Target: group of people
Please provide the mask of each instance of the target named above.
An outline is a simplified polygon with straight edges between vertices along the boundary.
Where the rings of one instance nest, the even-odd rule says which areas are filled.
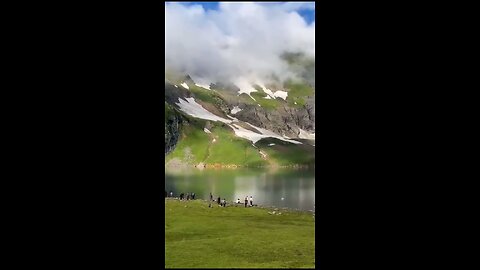
[[[226,207],[227,203],[226,199],[225,198],[221,199],[221,197],[218,197],[215,201],[211,192],[210,194],[209,207],[211,207],[211,202],[212,202],[216,201],[218,205],[223,206],[221,207]],[[180,200],[194,200],[195,198],[195,194],[194,192],[190,192],[186,194],[186,197],[184,193],[182,193],[178,196]],[[244,199],[244,206],[247,207],[251,206],[250,207],[254,206],[253,203],[253,197],[251,196],[246,196]],[[168,194],[166,190],[165,192],[165,197],[173,197],[173,191],[171,191]],[[241,204],[241,200],[238,198],[236,202],[236,204]]]
[[[227,202],[225,198],[221,199],[219,196],[216,200],[217,204],[223,207],[226,207]],[[211,207],[211,202],[214,201],[212,193],[210,193],[209,207]]]
[[[253,205],[253,198],[251,195],[250,197],[246,196],[244,200],[244,204],[246,208],[250,203],[250,207],[254,206]],[[236,202],[237,204],[241,204],[241,202],[239,198],[238,198]]]
[[[253,207],[253,196],[248,197],[247,195],[244,200],[244,204],[245,208],[251,206],[249,207]],[[217,204],[223,207],[226,207],[227,202],[225,198],[223,199],[222,200],[219,196],[216,200]],[[211,202],[215,200],[214,199],[212,193],[210,193],[209,207],[211,207]],[[236,204],[241,204],[241,200],[238,198],[236,202]]]
[[[187,193],[186,196],[186,200],[194,200],[195,198],[195,193],[191,192],[193,193]],[[182,193],[180,195],[180,200],[184,200],[185,199],[185,195],[186,194]]]
[[[194,200],[195,198],[195,193],[193,192],[189,193],[188,194],[187,192],[186,197],[184,193],[182,193],[179,195],[179,199],[182,200],[186,199],[187,200]],[[165,191],[165,198],[168,197],[173,197],[173,191],[170,191],[170,193],[167,193],[167,191]]]

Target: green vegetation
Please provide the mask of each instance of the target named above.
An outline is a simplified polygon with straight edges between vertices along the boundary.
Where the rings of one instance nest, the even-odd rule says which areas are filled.
[[[210,123],[210,135],[204,131],[208,121],[187,117],[189,124],[184,125],[179,141],[175,149],[166,158],[166,162],[176,158],[188,164],[195,165],[202,162],[208,164],[233,165],[250,166],[254,167],[267,165],[267,161],[263,160],[257,149],[253,147],[249,141],[235,136],[233,130],[229,127],[222,123]]]
[[[251,97],[244,93],[243,93],[238,96],[240,102],[243,103],[251,105],[255,105],[257,104]]]
[[[311,213],[280,210],[273,214],[271,209],[235,207],[218,207],[215,203],[214,208],[208,208],[207,202],[198,200],[192,201],[181,201],[166,199],[165,204],[165,268],[172,268],[281,268],[313,268],[315,263],[315,221]]]
[[[177,159],[187,164],[194,165],[201,163],[213,165],[233,165],[249,167],[280,166],[307,165],[313,165],[315,160],[315,147],[305,144],[298,145],[272,138],[264,138],[257,142],[255,148],[250,141],[236,136],[230,127],[222,123],[203,120],[184,115],[183,118],[187,120],[182,127],[181,134],[176,147],[166,158],[167,163],[173,159]],[[267,155],[265,159],[259,152],[259,149]],[[204,130],[208,125],[210,133],[206,133]],[[272,146],[267,146],[272,143],[276,144]]]
[[[256,144],[263,152],[267,154],[268,158],[278,166],[303,165],[308,165],[313,166],[315,163],[315,147],[305,144],[298,145],[290,143],[273,138],[264,138],[257,142]],[[276,144],[272,146],[267,146],[272,143]]]
[[[181,134],[175,150],[171,152],[167,157],[166,155],[166,162],[174,158],[177,158],[189,164],[197,164],[204,160],[207,155],[209,140],[208,134],[203,131],[203,127],[206,121],[186,117],[189,122],[184,124],[182,128]]]
[[[281,99],[266,99],[264,98],[268,96],[262,89],[261,92],[252,92],[251,95],[257,102],[259,104],[264,108],[267,110],[272,110],[277,109],[281,102],[282,102]]]
[[[212,137],[215,138],[215,142],[210,145],[209,157],[204,161],[209,164],[233,164],[247,166],[259,166],[266,165],[267,162],[262,159],[257,150],[253,147],[249,141],[235,136],[233,130],[229,127],[216,127],[211,129]]]
[[[189,86],[189,90],[194,94],[195,98],[208,103],[211,103],[219,107],[226,104],[218,93],[192,84],[193,85],[187,85]]]
[[[306,102],[305,98],[314,95],[314,91],[313,88],[304,83],[296,82],[290,80],[286,82],[285,83],[284,87],[288,89],[288,93],[287,100],[288,104],[292,107],[300,107],[304,106]]]

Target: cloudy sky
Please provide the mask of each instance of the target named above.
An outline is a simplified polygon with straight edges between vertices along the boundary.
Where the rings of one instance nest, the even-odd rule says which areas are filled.
[[[227,80],[234,81],[240,78],[244,80],[265,82],[273,72],[282,79],[292,75],[285,64],[279,57],[283,52],[302,52],[311,57],[315,57],[315,2],[283,2],[279,3],[271,2],[260,3],[252,2],[212,2],[208,3],[194,2],[166,2],[165,7],[165,67],[188,73],[196,80],[202,83],[208,83],[220,80]]]

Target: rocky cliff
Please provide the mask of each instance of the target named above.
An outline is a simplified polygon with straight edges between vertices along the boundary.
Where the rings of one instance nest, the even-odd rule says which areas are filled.
[[[181,116],[167,103],[165,103],[166,108],[165,111],[165,156],[169,153],[174,150],[179,138],[180,134],[180,129],[182,122]]]

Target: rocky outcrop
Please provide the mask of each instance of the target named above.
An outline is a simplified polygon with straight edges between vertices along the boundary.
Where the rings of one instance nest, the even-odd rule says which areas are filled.
[[[253,105],[239,104],[239,107],[243,110],[234,115],[240,120],[251,123],[251,124],[274,132],[278,134],[287,136],[295,139],[299,133],[299,128],[308,132],[313,133],[315,132],[315,98],[314,96],[307,99],[305,106],[298,108],[294,108],[290,107],[286,104],[280,107],[276,110],[266,110],[261,107]]]
[[[181,117],[173,110],[172,110],[167,114],[165,118],[165,156],[169,153],[174,150],[179,138],[180,134],[180,128],[182,121]],[[166,106],[168,106],[167,103]]]

